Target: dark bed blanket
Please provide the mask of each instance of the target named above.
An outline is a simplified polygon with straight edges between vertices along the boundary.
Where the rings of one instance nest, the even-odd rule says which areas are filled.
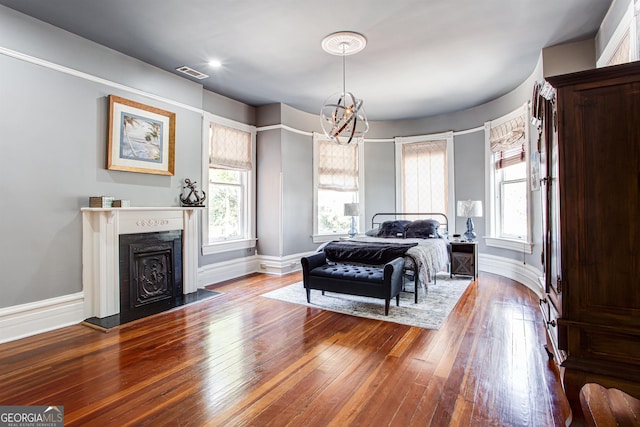
[[[367,264],[384,264],[398,257],[402,257],[410,247],[417,246],[417,243],[396,243],[344,241],[338,242],[330,242],[324,247],[324,251],[328,259],[338,262],[351,262]]]

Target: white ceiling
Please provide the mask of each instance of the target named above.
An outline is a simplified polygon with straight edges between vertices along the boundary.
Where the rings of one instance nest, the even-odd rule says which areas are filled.
[[[321,40],[330,33],[349,30],[361,33],[367,38],[367,46],[361,53],[346,57],[346,89],[363,100],[369,120],[390,120],[423,117],[469,108],[494,99],[514,89],[532,73],[543,47],[594,37],[612,0],[337,0],[312,1],[304,0],[0,0],[2,4],[163,69],[176,73],[175,68],[185,65],[209,75],[208,79],[196,80],[207,89],[254,106],[281,102],[310,113],[318,114],[322,104],[329,95],[342,90],[342,57],[327,54],[321,47]],[[219,59],[223,65],[216,70],[206,64],[213,58]]]

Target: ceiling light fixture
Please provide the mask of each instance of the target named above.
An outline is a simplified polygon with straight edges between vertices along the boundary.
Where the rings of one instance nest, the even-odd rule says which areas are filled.
[[[363,106],[363,100],[357,98],[350,92],[346,92],[345,57],[360,52],[366,45],[366,39],[363,35],[353,32],[338,32],[329,35],[322,40],[322,47],[326,52],[343,58],[343,85],[342,92],[331,95],[325,102],[321,110],[321,125],[325,135],[338,144],[347,145],[352,142],[362,139],[368,130],[369,126]]]
[[[208,62],[208,64],[209,66],[215,68],[221,67],[222,65],[221,61],[220,61],[216,59],[213,59]]]

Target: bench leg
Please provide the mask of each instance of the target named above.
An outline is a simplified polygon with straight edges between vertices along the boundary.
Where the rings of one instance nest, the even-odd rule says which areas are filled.
[[[310,303],[310,289],[308,288],[306,288],[306,298],[308,303]]]

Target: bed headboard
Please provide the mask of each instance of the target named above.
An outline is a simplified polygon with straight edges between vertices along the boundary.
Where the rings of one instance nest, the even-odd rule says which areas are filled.
[[[403,219],[412,221],[422,219],[432,219],[437,220],[440,224],[439,231],[441,235],[448,236],[448,217],[443,213],[408,213],[394,212],[392,213],[377,213],[373,215],[371,222],[372,228],[379,227],[383,222],[391,220],[399,220]]]

